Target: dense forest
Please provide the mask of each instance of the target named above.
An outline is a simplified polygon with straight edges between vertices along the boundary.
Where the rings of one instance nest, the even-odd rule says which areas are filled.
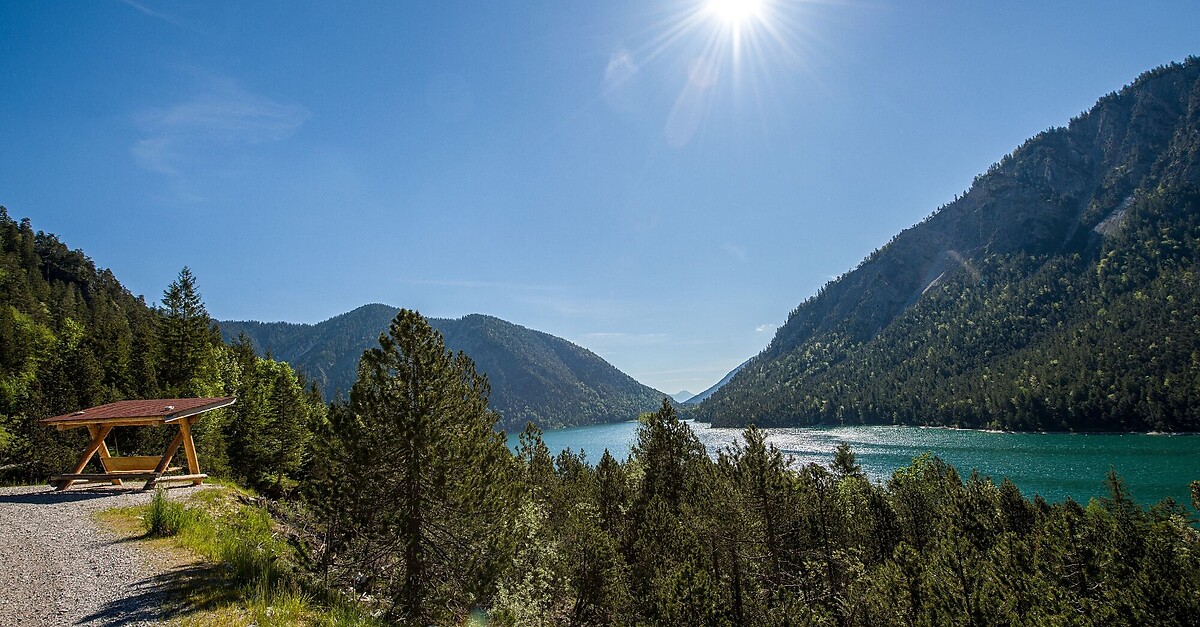
[[[238,479],[252,486],[282,490],[295,486],[295,478],[305,460],[308,434],[325,419],[326,407],[319,394],[286,364],[257,357],[247,341],[225,345],[205,308],[194,276],[186,267],[164,291],[160,306],[152,307],[126,290],[108,270],[98,270],[86,255],[63,244],[53,235],[33,230],[29,220],[16,221],[0,206],[0,481],[40,481],[70,465],[88,437],[79,430],[57,432],[36,423],[39,419],[122,399],[237,395],[239,402],[229,409],[213,412],[198,423],[194,432],[208,473]],[[109,444],[123,454],[161,454],[167,443],[168,429],[122,428],[110,438]]]
[[[699,408],[697,417],[722,425],[783,425],[826,423],[887,423],[945,425],[1023,430],[1200,430],[1200,289],[1195,282],[1200,263],[1200,58],[1151,70],[1063,127],[1038,134],[979,177],[965,194],[906,231],[795,309],[769,346]]]
[[[531,421],[546,428],[625,421],[656,407],[663,394],[634,380],[592,352],[566,340],[490,316],[475,314],[458,319],[429,318],[430,324],[441,333],[450,349],[467,352],[492,384],[491,406],[501,417],[501,426],[515,432]],[[219,326],[229,342],[244,334],[261,354],[284,360],[319,384],[327,400],[347,394],[356,379],[358,361],[363,351],[375,344],[399,309],[381,304],[366,305],[314,325],[307,324],[222,321]]]
[[[41,481],[73,459],[82,441],[35,424],[36,418],[122,398],[236,394],[237,405],[207,414],[196,429],[204,469],[272,496],[270,532],[288,551],[271,557],[272,586],[286,586],[310,598],[360,606],[373,622],[396,624],[598,625],[1189,624],[1200,611],[1200,541],[1193,509],[1169,500],[1147,509],[1134,504],[1118,476],[1108,477],[1109,497],[1084,504],[1026,499],[1014,484],[960,473],[933,457],[923,456],[882,483],[869,481],[845,447],[826,465],[793,466],[755,427],[745,430],[743,442],[711,458],[669,401],[643,416],[630,459],[568,451],[553,456],[531,423],[512,452],[489,403],[490,383],[465,353],[448,350],[444,337],[416,312],[401,310],[361,359],[348,398],[329,405],[286,364],[258,356],[247,337],[225,345],[204,307],[195,276],[185,267],[164,291],[160,306],[150,308],[84,255],[0,211],[0,289],[5,300],[0,325],[3,396],[0,467],[5,481]],[[123,453],[160,451],[164,429],[126,427],[112,443]],[[1200,508],[1199,482],[1192,485],[1192,508]]]
[[[499,625],[840,625],[1191,624],[1200,611],[1200,542],[1192,509],[1169,500],[1145,510],[1133,502],[1118,476],[1108,476],[1109,496],[1086,505],[1027,500],[1011,482],[962,475],[936,458],[923,455],[881,484],[868,481],[848,448],[841,448],[829,465],[794,466],[754,426],[745,431],[743,442],[712,458],[665,398],[659,411],[643,417],[630,459],[619,462],[605,451],[595,464],[581,451],[552,455],[534,425],[523,431],[515,456],[493,429],[496,416],[487,410],[488,385],[467,357],[447,351],[441,337],[415,312],[401,311],[378,347],[365,352],[348,404],[335,404],[291,524],[306,531],[295,544],[305,584],[366,604],[382,620],[406,625],[465,624],[471,617]],[[1193,484],[1193,507],[1200,507],[1199,482]]]

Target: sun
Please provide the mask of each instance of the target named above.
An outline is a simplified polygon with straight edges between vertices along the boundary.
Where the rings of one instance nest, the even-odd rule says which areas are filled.
[[[737,28],[750,21],[762,18],[765,0],[707,0],[706,11],[712,16],[729,27]]]
[[[762,108],[774,102],[773,76],[786,73],[788,81],[796,68],[804,67],[808,31],[812,24],[810,7],[844,0],[667,0],[663,19],[651,29],[655,34],[634,56],[642,58],[642,66],[661,55],[669,54],[676,62],[673,67],[683,71],[683,86],[667,117],[663,135],[669,144],[678,148],[688,143],[707,117],[728,104],[737,109],[752,101]],[[733,110],[724,108],[719,115],[729,115]],[[717,103],[718,95],[728,103]]]

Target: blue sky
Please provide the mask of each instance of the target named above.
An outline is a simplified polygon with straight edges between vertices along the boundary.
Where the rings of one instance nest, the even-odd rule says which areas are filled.
[[[1059,125],[1149,68],[1200,53],[1200,2],[905,2],[770,0],[740,26],[718,17],[705,0],[439,2],[114,2],[0,2],[0,137],[0,203],[111,269],[128,288],[154,302],[183,265],[191,266],[214,318],[315,322],[373,301],[405,306],[439,318],[483,312],[575,341],[653,388],[699,392],[765,346],[790,310],[828,281],[968,187],[973,176],[1040,130]]]

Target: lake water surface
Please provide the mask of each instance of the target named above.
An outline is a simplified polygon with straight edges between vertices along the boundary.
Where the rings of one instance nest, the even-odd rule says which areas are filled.
[[[974,468],[998,482],[1004,477],[1010,478],[1027,496],[1038,494],[1052,502],[1071,497],[1084,504],[1092,497],[1105,495],[1104,477],[1110,466],[1118,471],[1138,501],[1148,505],[1169,496],[1182,503],[1190,503],[1188,483],[1200,478],[1200,435],[1017,433],[1005,433],[894,426],[778,428],[768,430],[768,440],[800,464],[815,463],[828,465],[839,442],[849,443],[863,469],[872,480],[882,481],[923,453],[930,452],[958,468],[964,477]],[[637,422],[549,430],[542,437],[554,455],[566,448],[586,451],[588,460],[596,464],[605,449],[621,460],[627,458],[636,438]],[[740,437],[741,429],[713,428],[703,423],[689,423],[712,456]],[[516,447],[516,434],[509,437],[510,446]]]

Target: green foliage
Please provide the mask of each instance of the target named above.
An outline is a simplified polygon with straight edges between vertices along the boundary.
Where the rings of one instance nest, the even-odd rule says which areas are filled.
[[[70,250],[52,235],[34,231],[28,220],[16,222],[0,207],[0,429],[9,435],[6,444],[0,447],[0,481],[34,481],[61,470],[76,456],[85,436],[75,432],[55,433],[37,424],[39,418],[137,395],[138,387],[154,377],[142,377],[138,367],[148,359],[143,347],[157,343],[153,326],[154,313],[143,302],[126,291],[107,270],[98,270],[82,252]]]
[[[309,457],[313,431],[320,428],[326,417],[326,408],[318,395],[314,396],[304,390],[303,382],[287,364],[257,357],[246,343],[231,346],[240,376],[235,392],[239,400],[230,410],[232,417],[226,431],[229,453],[235,475],[247,485],[277,495],[290,491],[301,477]]]
[[[155,537],[167,537],[175,535],[187,524],[187,514],[184,507],[181,503],[169,500],[164,489],[157,488],[145,514],[143,520],[147,535]]]
[[[435,624],[463,619],[473,607],[488,604],[512,550],[512,526],[519,492],[514,461],[501,434],[494,430],[496,415],[487,409],[488,384],[465,355],[447,352],[442,339],[417,312],[402,310],[379,340],[379,347],[364,352],[348,406],[335,406],[331,413],[330,430],[318,457],[321,463],[310,485],[310,501],[319,514],[328,543],[321,560],[325,574],[338,588],[346,587],[375,598],[387,616],[413,624]]]
[[[293,488],[304,473],[312,432],[324,422],[325,404],[288,365],[255,357],[251,348],[224,345],[202,302],[195,276],[185,267],[163,294],[162,308],[153,308],[124,289],[108,270],[98,270],[82,252],[69,250],[52,235],[33,231],[27,219],[18,224],[0,207],[0,481],[40,481],[70,465],[87,439],[82,430],[57,432],[37,424],[38,419],[122,399],[234,395],[243,399],[231,409],[207,413],[192,429],[205,473],[215,476],[233,476],[269,493],[282,494]],[[120,427],[109,437],[109,446],[124,454],[160,454],[172,435],[168,429]]]
[[[527,496],[517,528],[518,546],[490,613],[498,624],[579,625],[674,625],[1077,624],[1084,623],[1125,624],[1187,624],[1200,603],[1194,592],[1200,581],[1200,540],[1191,513],[1169,502],[1145,510],[1133,503],[1118,476],[1109,475],[1110,497],[1082,507],[1071,501],[1053,505],[1025,499],[1011,482],[995,483],[974,473],[965,479],[938,458],[924,454],[881,485],[868,481],[854,463],[852,450],[842,448],[827,468],[814,464],[794,469],[758,428],[747,428],[742,441],[713,459],[692,453],[693,436],[666,405],[642,424],[633,456],[622,464],[605,454],[594,468],[572,453],[560,455],[548,473],[539,432],[527,430],[517,456],[526,469]]]
[[[517,543],[505,577],[499,582],[492,612],[498,623],[528,626],[548,626],[562,623],[568,617],[570,608],[562,604],[562,595],[558,592],[568,585],[564,578],[570,567],[567,556],[559,552],[560,543],[548,541],[553,531],[544,507],[532,501],[525,501],[513,531]]]
[[[277,588],[284,582],[285,560],[280,558],[291,549],[274,537],[271,527],[271,519],[265,510],[258,508],[248,508],[240,511],[239,515],[227,523],[227,533],[219,534],[217,558],[220,562],[227,565],[233,580],[273,590]]]
[[[151,537],[169,537],[173,543],[194,553],[203,561],[182,573],[185,583],[173,592],[173,604],[186,610],[176,621],[183,625],[374,625],[379,624],[352,602],[312,584],[300,567],[302,560],[297,547],[285,539],[297,531],[288,526],[297,522],[285,515],[277,521],[265,508],[252,504],[250,496],[235,488],[220,487],[202,490],[177,501],[166,498],[160,489],[149,505],[106,512],[104,517],[127,518],[140,517]],[[168,532],[156,533],[150,529],[150,520],[164,516],[171,521]]]
[[[207,312],[197,288],[196,279],[186,265],[164,292],[158,319],[159,356],[161,360],[158,381],[168,395],[183,397],[216,395],[220,389],[219,370],[214,363],[220,353],[211,349],[220,345],[219,333]]]

